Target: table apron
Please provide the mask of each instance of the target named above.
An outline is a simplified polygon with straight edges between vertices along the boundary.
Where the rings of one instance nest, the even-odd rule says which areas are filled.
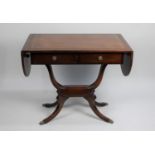
[[[31,63],[34,64],[122,64],[123,60],[123,54],[120,53],[116,54],[48,54],[50,53],[46,54],[32,53],[31,56]]]

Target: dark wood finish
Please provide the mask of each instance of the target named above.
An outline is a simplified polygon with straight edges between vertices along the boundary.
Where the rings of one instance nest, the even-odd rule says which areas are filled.
[[[94,51],[99,53],[106,52],[112,52],[116,53],[118,52],[122,52],[126,53],[127,52],[131,52],[132,50],[120,34],[31,34],[28,39],[23,48],[23,52],[27,52],[27,51],[35,53],[36,52],[48,52],[52,53],[51,52],[61,53],[62,51],[66,53],[76,53],[74,52],[83,53],[87,52],[91,53],[94,53]]]
[[[50,121],[56,117],[61,110],[63,106],[65,101],[67,98],[67,97],[60,95],[59,94],[58,101],[57,100],[58,104],[57,103],[56,108],[52,114],[40,122],[40,125],[42,125],[49,122]]]
[[[32,64],[104,64],[121,64],[123,61],[123,55],[121,54],[75,54],[77,53],[73,54],[51,54],[47,53],[46,55],[42,53],[40,54],[35,53],[33,54],[32,55]]]
[[[22,53],[22,63],[23,71],[25,75],[25,76],[29,76],[31,69],[31,54],[29,53]]]
[[[56,107],[53,113],[42,121],[39,124],[43,124],[47,123],[57,116],[61,110],[63,106],[65,101],[70,97],[84,97],[88,101],[91,108],[96,115],[100,118],[106,122],[113,123],[111,119],[105,116],[99,111],[97,107],[104,106],[108,103],[100,103],[96,101],[95,89],[99,86],[103,77],[104,70],[108,64],[120,64],[122,71],[124,75],[128,75],[131,71],[133,55],[133,51],[128,44],[120,34],[31,34],[28,38],[23,48],[21,53],[22,57],[22,62],[24,74],[27,76],[29,75],[31,69],[31,65],[45,65],[49,73],[50,79],[52,83],[57,90],[58,95],[55,102],[52,104],[47,103],[42,105],[48,108],[52,107]],[[100,70],[97,78],[93,84],[89,85],[62,85],[56,81],[52,68],[52,64],[86,64],[101,64]]]
[[[122,54],[81,54],[79,59],[79,63],[84,64],[118,64],[122,63]]]
[[[132,67],[133,55],[131,52],[130,54],[128,53],[126,54],[124,54],[123,57],[123,63],[121,65],[122,72],[125,76],[129,75],[130,72]]]
[[[63,54],[45,54],[47,55],[43,54],[38,54],[34,53],[36,54],[32,54],[32,64],[74,64],[78,63],[78,61],[76,57],[76,55],[67,54],[69,55]]]
[[[106,65],[101,65],[100,71],[98,76],[95,82],[89,86],[85,85],[79,86],[63,86],[57,82],[54,76],[52,68],[50,65],[46,65],[46,66],[48,70],[51,81],[57,90],[58,94],[57,101],[53,104],[44,104],[42,105],[48,108],[51,107],[56,106],[56,108],[52,114],[40,122],[41,125],[49,122],[54,118],[55,118],[58,113],[59,113],[63,106],[65,101],[70,97],[84,97],[88,102],[91,108],[96,115],[100,118],[106,122],[111,123],[113,123],[113,121],[109,118],[105,116],[98,110],[96,106],[104,106],[108,104],[104,103],[99,103],[95,101],[96,97],[94,93],[96,88],[98,87],[103,77],[103,74],[106,67]]]

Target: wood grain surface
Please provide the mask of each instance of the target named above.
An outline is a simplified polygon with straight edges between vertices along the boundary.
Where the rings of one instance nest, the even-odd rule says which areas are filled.
[[[24,46],[22,51],[25,52],[55,52],[53,53],[61,52],[59,53],[65,52],[69,53],[72,52],[81,53],[88,52],[86,53],[92,52],[90,53],[99,52],[97,53],[104,52],[132,52],[132,50],[128,44],[121,35],[122,34],[30,34]]]

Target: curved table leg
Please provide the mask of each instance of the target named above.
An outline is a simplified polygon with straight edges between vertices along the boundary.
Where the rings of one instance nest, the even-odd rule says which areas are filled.
[[[99,102],[95,101],[96,106],[101,107],[103,107],[108,105],[108,103],[104,102]]]
[[[95,101],[95,102],[96,106],[100,107],[107,106],[109,104],[105,102],[99,102]],[[94,100],[96,100],[96,98],[97,98],[95,94],[93,96]]]
[[[63,106],[65,101],[70,97],[79,97],[79,96],[83,97],[88,101],[91,108],[98,117],[99,117],[106,122],[111,123],[113,123],[113,121],[109,118],[105,116],[98,110],[96,106],[105,106],[108,104],[106,103],[100,103],[96,101],[95,102],[96,97],[95,93],[94,95],[95,90],[99,85],[103,77],[103,74],[105,69],[107,65],[105,64],[106,65],[101,65],[99,73],[97,78],[95,82],[88,86],[89,85],[79,86],[74,85],[72,86],[64,86],[58,83],[55,78],[53,73],[52,66],[48,65],[45,66],[47,67],[49,74],[50,78],[52,83],[55,87],[57,90],[58,95],[57,100],[57,101],[52,104],[44,104],[43,106],[48,108],[51,107],[56,106],[56,108],[52,114],[40,122],[41,125],[49,122],[56,117],[61,110]]]
[[[54,107],[59,103],[56,101],[53,103],[46,103],[41,106],[48,108]]]
[[[57,95],[56,100],[54,103],[46,103],[41,106],[48,108],[55,107],[58,103],[58,97]]]
[[[95,101],[93,98],[94,97],[88,96],[83,97],[88,101],[91,108],[96,115],[100,118],[106,122],[111,123],[113,123],[113,121],[109,118],[105,116],[97,109]]]
[[[38,124],[42,125],[45,124],[49,122],[56,117],[61,110],[64,104],[64,103],[67,99],[67,97],[61,96],[59,96],[58,99],[57,103],[58,101],[58,103],[56,108],[52,114],[43,120]]]

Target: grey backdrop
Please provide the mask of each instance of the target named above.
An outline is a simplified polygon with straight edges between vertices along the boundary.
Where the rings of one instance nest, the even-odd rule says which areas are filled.
[[[155,24],[0,24],[0,130],[155,130],[155,104],[155,63],[154,59],[155,55]],[[30,33],[121,33],[125,38],[133,49],[134,51],[134,59],[132,71],[129,77],[125,77],[123,76],[119,65],[109,65],[106,70],[102,83],[96,92],[99,101],[105,101],[109,102],[109,106],[101,109],[104,113],[113,119],[115,123],[113,125],[105,123],[96,118],[95,116],[88,106],[86,101],[80,98],[70,99],[65,103],[65,107],[57,118],[52,122],[44,126],[39,126],[37,123],[43,118],[50,114],[52,109],[45,109],[41,107],[41,103],[54,101],[56,94],[54,87],[50,83],[47,71],[44,66],[32,66],[31,73],[28,78],[24,77],[21,66],[21,61],[20,52],[26,39]],[[95,79],[98,72],[99,66],[88,65],[81,66],[83,65],[76,66],[72,65],[70,66],[54,66],[55,75],[60,83],[65,84],[89,84]]]

